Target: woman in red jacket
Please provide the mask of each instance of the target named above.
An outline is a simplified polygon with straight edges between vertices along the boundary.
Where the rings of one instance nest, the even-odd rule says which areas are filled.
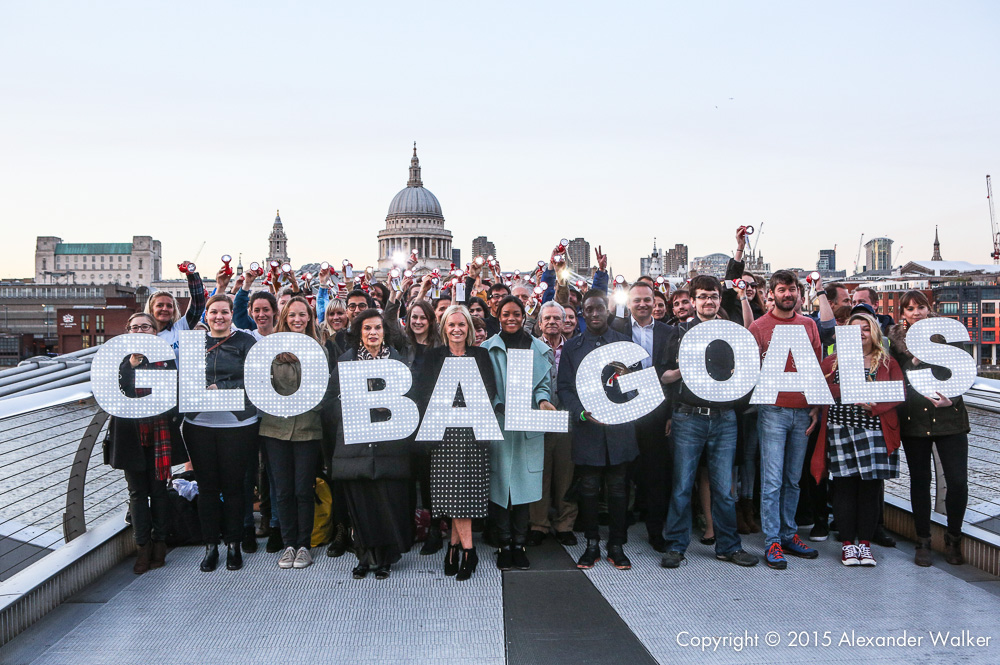
[[[898,477],[900,434],[896,403],[841,404],[837,355],[831,355],[821,364],[832,393],[839,403],[824,408],[817,445],[811,461],[811,470],[818,483],[826,472],[830,472],[833,516],[837,524],[842,542],[842,563],[846,566],[876,566],[870,545],[879,518],[880,481]],[[902,381],[903,375],[898,365],[883,347],[880,325],[869,314],[853,314],[848,321],[848,325],[858,325],[861,330],[866,381]]]

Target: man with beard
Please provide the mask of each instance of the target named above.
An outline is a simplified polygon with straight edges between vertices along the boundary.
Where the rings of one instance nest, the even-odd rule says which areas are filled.
[[[678,289],[673,292],[670,297],[670,304],[672,316],[667,322],[670,325],[675,325],[690,318],[694,310],[693,304],[691,300],[690,293],[687,289]]]
[[[761,458],[761,520],[767,547],[765,561],[770,568],[785,569],[788,565],[783,553],[807,559],[818,558],[818,551],[807,546],[798,536],[795,515],[800,492],[799,486],[809,435],[817,425],[820,407],[810,407],[802,393],[780,392],[774,405],[758,405],[758,429]],[[795,312],[800,294],[796,274],[787,270],[779,270],[770,277],[769,290],[774,295],[774,308],[762,317],[754,321],[749,328],[759,345],[762,360],[766,356],[774,330],[778,325],[799,325],[805,328],[818,362],[821,358],[820,338],[815,321]],[[795,370],[790,354],[786,362],[785,372]]]

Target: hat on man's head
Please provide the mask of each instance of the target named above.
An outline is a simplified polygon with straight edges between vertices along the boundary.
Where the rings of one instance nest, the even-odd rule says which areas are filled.
[[[858,303],[852,307],[851,314],[861,313],[868,314],[877,321],[878,318],[874,309],[870,304],[864,303]]]

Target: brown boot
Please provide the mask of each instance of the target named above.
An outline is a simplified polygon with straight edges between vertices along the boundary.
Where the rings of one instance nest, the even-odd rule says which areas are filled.
[[[150,569],[152,546],[150,543],[146,543],[137,547],[137,556],[136,561],[133,567],[133,572],[138,575],[144,574]]]
[[[749,499],[739,499],[736,506],[737,530],[739,534],[745,535],[753,533],[752,528],[752,518],[748,521],[748,512],[752,517],[752,507]]]
[[[945,533],[945,559],[949,564],[956,565],[960,565],[964,563],[964,557],[962,553],[961,545],[962,535],[955,536]]]
[[[914,561],[915,564],[922,567],[930,567],[932,564],[931,549],[931,538],[917,538]]]
[[[149,567],[152,569],[163,567],[165,563],[165,557],[167,549],[166,545],[164,541],[153,541],[150,563]]]

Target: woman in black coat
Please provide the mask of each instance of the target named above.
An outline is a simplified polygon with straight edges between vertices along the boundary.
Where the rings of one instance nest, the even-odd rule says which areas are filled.
[[[243,487],[248,465],[257,459],[259,420],[256,409],[243,394],[242,409],[234,411],[221,411],[186,414],[182,428],[183,435],[199,486],[199,519],[206,550],[199,569],[205,572],[215,571],[219,560],[218,544],[220,532],[227,547],[226,569],[239,570],[243,564],[241,545],[247,498]],[[206,312],[209,334],[206,338],[206,384],[208,389],[244,389],[244,362],[256,339],[249,334],[232,328],[232,302],[227,295],[214,295],[207,301]]]
[[[384,343],[385,331],[382,316],[376,309],[368,309],[356,316],[351,326],[348,349],[340,358],[332,379],[335,383],[334,413],[337,420],[337,438],[333,454],[332,478],[342,484],[353,529],[354,548],[359,562],[352,572],[354,579],[362,579],[374,568],[376,579],[387,579],[392,564],[400,560],[402,553],[408,551],[413,540],[413,522],[408,495],[408,481],[410,473],[409,447],[406,438],[395,441],[345,444],[343,421],[339,363],[380,359],[404,360],[399,353]],[[389,413],[375,414],[386,420]]]
[[[137,550],[137,558],[133,568],[134,573],[143,574],[151,568],[161,568],[165,562],[169,508],[167,488],[172,466],[188,460],[180,435],[179,427],[180,419],[176,407],[169,412],[148,418],[131,419],[112,417],[109,425],[106,461],[112,468],[123,470],[129,491],[129,507]],[[120,367],[119,378],[121,388],[128,397],[140,397],[149,393],[149,389],[135,389],[135,370],[176,369],[175,359],[151,364],[143,355],[133,354],[123,360]],[[150,314],[136,313],[130,317],[126,325],[126,332],[156,335],[156,322]]]
[[[451,540],[444,562],[445,575],[457,575],[456,580],[468,580],[477,567],[478,557],[472,541],[472,519],[488,517],[490,481],[490,441],[476,441],[472,427],[450,427],[445,430],[443,440],[430,450],[430,488],[433,521],[446,516],[452,519]],[[446,358],[469,357],[475,360],[491,403],[497,392],[495,376],[488,350],[473,345],[476,337],[469,309],[461,305],[452,305],[442,315],[441,337],[444,344],[427,351],[416,392],[420,399],[421,413],[425,412]],[[465,400],[460,387],[452,406],[465,407]]]

